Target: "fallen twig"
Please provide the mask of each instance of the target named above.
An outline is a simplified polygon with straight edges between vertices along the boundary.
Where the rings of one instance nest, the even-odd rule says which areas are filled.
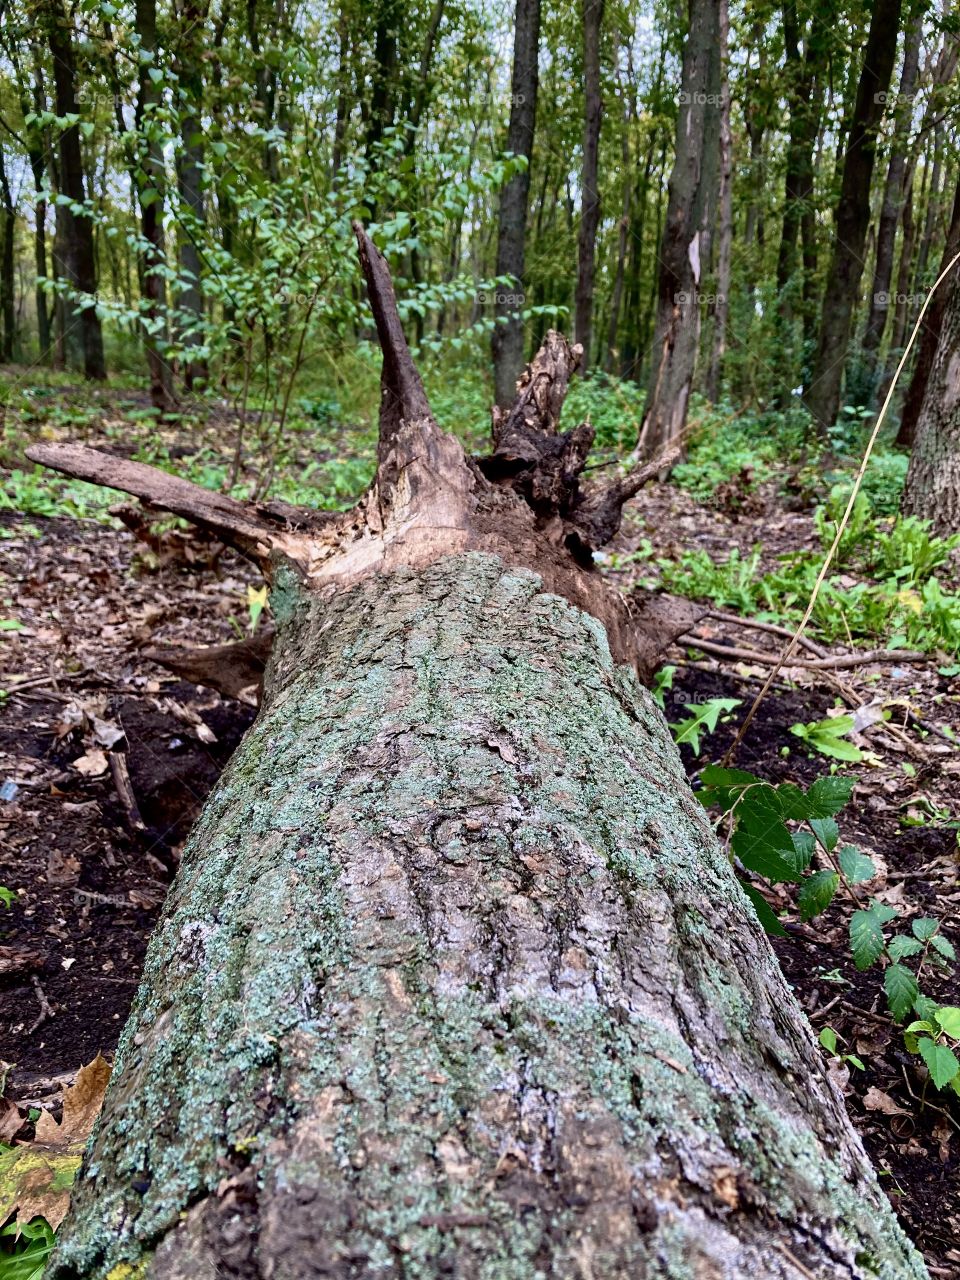
[[[711,609],[705,616],[718,621],[745,628],[769,633],[792,639],[793,631],[789,628],[781,625],[743,617],[737,615]],[[798,638],[798,642],[810,651],[817,657],[823,658],[829,656],[829,651],[805,635]]]
[[[27,1036],[31,1035],[46,1021],[55,1017],[55,1012],[48,1001],[37,976],[32,974],[32,984],[40,1006],[40,1013],[34,1022],[26,1032]]]
[[[820,659],[791,657],[787,665],[812,670],[833,670],[851,668],[872,663],[918,662],[929,661],[929,655],[920,652],[893,650],[871,650],[856,654],[835,655]],[[785,665],[780,656],[774,656],[759,650],[720,645],[691,634],[686,638],[685,642],[714,656],[739,661],[754,662],[775,667]]]

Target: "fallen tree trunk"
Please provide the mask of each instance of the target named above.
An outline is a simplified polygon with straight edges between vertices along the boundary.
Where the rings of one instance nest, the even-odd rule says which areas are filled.
[[[628,662],[634,618],[588,563],[604,494],[580,492],[584,431],[557,433],[558,398],[577,356],[554,334],[521,384],[519,411],[498,422],[494,457],[475,465],[436,427],[405,349],[382,264],[363,236],[360,244],[386,360],[378,479],[358,509],[307,535],[203,502],[204,522],[240,543],[272,572],[277,638],[265,673],[262,710],[204,809],[168,898],[51,1273],[57,1279],[146,1276],[170,1280],[420,1277],[508,1280],[536,1277],[923,1277],[924,1267],[897,1225],[756,918],[687,783],[665,722]],[[56,446],[37,446],[32,456],[56,464]]]

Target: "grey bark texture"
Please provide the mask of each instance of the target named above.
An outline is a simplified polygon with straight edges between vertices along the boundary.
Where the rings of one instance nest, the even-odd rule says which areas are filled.
[[[406,348],[384,264],[360,229],[361,254],[385,358],[378,477],[358,507],[314,527],[297,515],[197,498],[204,523],[254,554],[272,579],[277,636],[266,672],[260,714],[202,812],[167,900],[50,1274],[52,1280],[433,1280],[616,1280],[631,1278],[922,1280],[926,1273],[879,1187],[812,1035],[704,812],[692,795],[663,717],[636,676],[637,621],[581,552],[600,512],[635,489],[642,471],[577,507],[584,427],[559,437],[556,416],[576,354],[554,333],[524,377],[516,409],[496,425],[497,465],[480,466],[438,430]],[[187,504],[185,482],[73,446],[39,445],[29,455],[75,475],[96,468],[165,509]],[[537,423],[554,447],[532,448]]]
[[[944,286],[950,288],[950,295],[943,310],[937,345],[917,421],[902,503],[904,512],[932,521],[935,529],[942,534],[960,533],[960,287],[956,268]]]

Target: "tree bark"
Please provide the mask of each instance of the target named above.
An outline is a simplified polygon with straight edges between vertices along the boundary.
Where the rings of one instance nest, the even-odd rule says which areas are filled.
[[[727,0],[721,0],[720,33],[722,68],[719,142],[720,148],[720,164],[718,216],[716,295],[712,305],[713,323],[710,360],[705,387],[707,396],[712,403],[716,403],[720,395],[724,356],[726,352],[731,278],[733,231],[732,179],[733,171],[733,147],[731,131],[729,73],[728,61],[729,9]]]
[[[877,0],[873,7],[844,161],[839,202],[836,209],[834,244],[823,303],[817,352],[804,402],[821,432],[833,424],[839,411],[843,373],[862,271],[865,245],[870,216],[870,193],[875,160],[877,133],[884,113],[894,63],[901,12],[901,0]]]
[[[183,359],[183,379],[186,387],[191,390],[195,383],[208,380],[207,361],[196,353],[196,348],[203,345],[202,325],[204,316],[204,301],[202,281],[202,263],[198,243],[204,229],[205,207],[202,179],[205,152],[201,117],[203,101],[203,39],[208,6],[207,0],[182,0],[177,14],[182,34],[176,48],[180,89],[180,122],[181,148],[177,165],[178,193],[182,211],[179,250],[180,279],[177,302],[180,337],[185,349]]]
[[[76,213],[72,208],[58,205],[57,217],[59,268],[57,277],[66,282],[72,296],[62,299],[61,343],[66,362],[81,369],[89,379],[103,379],[106,375],[101,327],[94,302],[97,286],[92,223],[89,215]],[[43,22],[53,64],[56,113],[60,116],[77,115],[76,74],[71,23],[59,0],[40,0],[38,12]],[[79,206],[85,203],[83,171],[79,127],[74,124],[59,131],[59,162],[57,178],[60,193]]]
[[[500,195],[496,273],[515,282],[514,294],[522,296],[525,258],[525,238],[530,177],[529,165],[532,154],[536,115],[540,21],[540,0],[516,0],[514,49],[507,151],[526,160],[526,166],[507,180]],[[524,367],[524,332],[519,305],[498,287],[492,345],[496,404],[501,407],[508,407],[514,400],[516,383]]]
[[[917,82],[923,19],[922,13],[906,32],[904,57],[895,112],[895,123],[880,215],[878,220],[876,256],[867,322],[862,341],[862,388],[866,404],[874,401],[878,359],[890,305],[889,295],[893,268],[896,232],[901,219],[914,92]]]
[[[935,530],[944,534],[960,533],[960,285],[960,272],[956,268],[941,288],[949,288],[949,299],[943,304],[935,353],[916,424],[915,435],[902,503],[904,513],[932,521]]]
[[[271,571],[277,633],[258,719],[225,772],[188,843],[153,941],[104,1105],[49,1272],[52,1280],[367,1277],[508,1280],[683,1276],[921,1280],[927,1275],[879,1187],[814,1040],[707,817],[691,795],[665,721],[631,667],[632,628],[622,599],[600,581],[591,558],[569,553],[612,490],[578,498],[591,428],[558,434],[557,419],[577,351],[550,333],[479,466],[437,427],[406,348],[383,262],[363,236],[360,245],[385,362],[377,478],[356,510],[328,517],[320,528],[199,492],[204,519]],[[181,511],[192,487],[163,473],[75,446],[39,445],[29,455],[72,474],[91,474]]]
[[[596,237],[601,215],[598,168],[602,107],[600,49],[604,8],[604,0],[581,0],[584,58],[584,120],[581,211],[578,245],[578,269],[575,296],[575,341],[582,346],[584,367],[591,364],[595,275]]]
[[[684,45],[680,98],[675,139],[675,160],[670,179],[667,213],[660,249],[656,323],[646,405],[638,442],[639,453],[650,458],[682,434],[698,352],[700,327],[701,249],[703,236],[711,221],[718,194],[721,81],[720,28],[720,0],[690,0],[688,33]]]
[[[0,239],[0,361],[12,362],[18,343],[15,297],[15,239],[16,211],[6,169],[4,153],[0,145],[0,201],[3,217]]]
[[[917,356],[908,390],[904,400],[896,442],[899,447],[910,448],[913,444],[918,420],[936,354],[939,336],[942,329],[946,298],[943,288],[932,297],[921,327]],[[960,250],[960,180],[955,191],[951,220],[938,275],[946,269],[950,261]]]

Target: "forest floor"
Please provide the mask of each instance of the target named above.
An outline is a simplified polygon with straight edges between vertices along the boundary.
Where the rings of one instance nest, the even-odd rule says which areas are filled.
[[[10,1065],[5,1090],[21,1106],[55,1110],[80,1065],[114,1050],[138,981],[144,950],[184,839],[200,807],[255,713],[252,697],[239,702],[179,680],[141,656],[146,643],[220,644],[250,631],[261,581],[252,566],[167,522],[151,547],[114,521],[39,513],[35,496],[24,511],[0,511],[0,883],[15,895],[0,919],[0,1056]],[[960,680],[940,659],[872,664],[828,674],[790,667],[781,674],[737,752],[736,764],[774,782],[789,779],[805,785],[828,770],[830,761],[809,755],[791,727],[825,718],[838,703],[858,714],[851,740],[863,750],[861,762],[840,768],[859,777],[853,801],[841,815],[842,837],[872,857],[880,871],[870,895],[911,917],[939,915],[946,935],[960,946],[960,865],[956,825],[960,758],[949,736],[960,731]],[[899,1031],[886,1013],[879,970],[855,971],[839,904],[813,922],[800,924],[784,885],[767,895],[787,916],[789,935],[774,943],[785,972],[816,1029],[831,1025],[844,1052],[859,1056],[863,1070],[834,1063],[834,1077],[882,1177],[882,1184],[935,1276],[960,1277],[960,1107],[925,1089]],[[602,568],[624,591],[645,578],[651,560],[699,548],[717,563],[760,544],[770,565],[784,552],[818,545],[811,510],[791,511],[774,484],[751,488],[748,502],[702,503],[671,483],[639,496]],[[685,707],[721,697],[740,701],[704,741],[700,757],[681,747],[692,780],[709,760],[720,761],[769,667],[707,654],[688,638],[668,655],[674,682],[663,693],[668,720],[682,720]],[[780,638],[708,617],[695,630],[706,643],[776,652]],[[86,424],[85,442],[115,448],[124,412],[106,395],[102,429]],[[950,976],[933,974],[925,988],[937,999],[952,1004]]]

